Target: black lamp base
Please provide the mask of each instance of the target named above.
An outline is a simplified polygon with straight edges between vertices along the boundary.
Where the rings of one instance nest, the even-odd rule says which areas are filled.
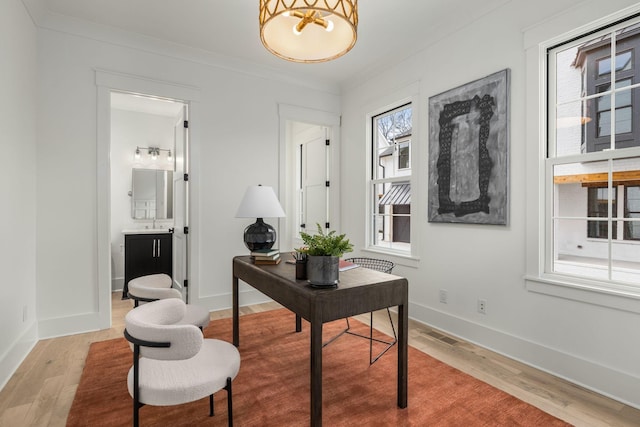
[[[244,235],[244,242],[247,248],[251,251],[262,249],[268,249],[272,248],[276,240],[276,230],[271,225],[264,223],[263,218],[257,218],[256,222],[245,228]]]

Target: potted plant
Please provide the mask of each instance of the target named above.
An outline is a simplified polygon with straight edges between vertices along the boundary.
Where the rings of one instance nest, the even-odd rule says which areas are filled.
[[[305,246],[296,251],[306,254],[307,260],[307,277],[311,285],[321,287],[330,287],[337,286],[338,282],[339,268],[339,258],[345,253],[353,251],[353,246],[343,233],[339,235],[334,231],[330,231],[325,233],[319,224],[317,224],[317,234],[309,234],[302,231],[300,234]]]

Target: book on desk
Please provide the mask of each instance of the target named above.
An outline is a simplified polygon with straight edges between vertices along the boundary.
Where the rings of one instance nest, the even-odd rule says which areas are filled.
[[[346,271],[355,268],[359,267],[360,266],[350,261],[345,261],[347,260],[340,259],[339,262],[339,271]]]
[[[280,254],[278,249],[264,249],[262,250],[255,250],[251,252],[252,259],[256,265],[278,265],[281,261]]]

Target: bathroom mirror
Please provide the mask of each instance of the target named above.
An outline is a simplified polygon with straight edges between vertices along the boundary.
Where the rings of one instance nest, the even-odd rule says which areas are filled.
[[[133,219],[173,219],[173,172],[166,170],[140,169],[133,169],[131,198],[132,206],[131,210]]]

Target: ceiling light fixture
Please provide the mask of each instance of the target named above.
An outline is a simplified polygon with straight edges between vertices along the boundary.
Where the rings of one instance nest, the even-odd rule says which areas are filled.
[[[260,37],[265,48],[277,56],[289,61],[307,63],[326,62],[337,58],[348,52],[355,44],[357,37],[358,14],[357,9],[357,0],[260,0],[260,12],[259,16],[260,30]]]

